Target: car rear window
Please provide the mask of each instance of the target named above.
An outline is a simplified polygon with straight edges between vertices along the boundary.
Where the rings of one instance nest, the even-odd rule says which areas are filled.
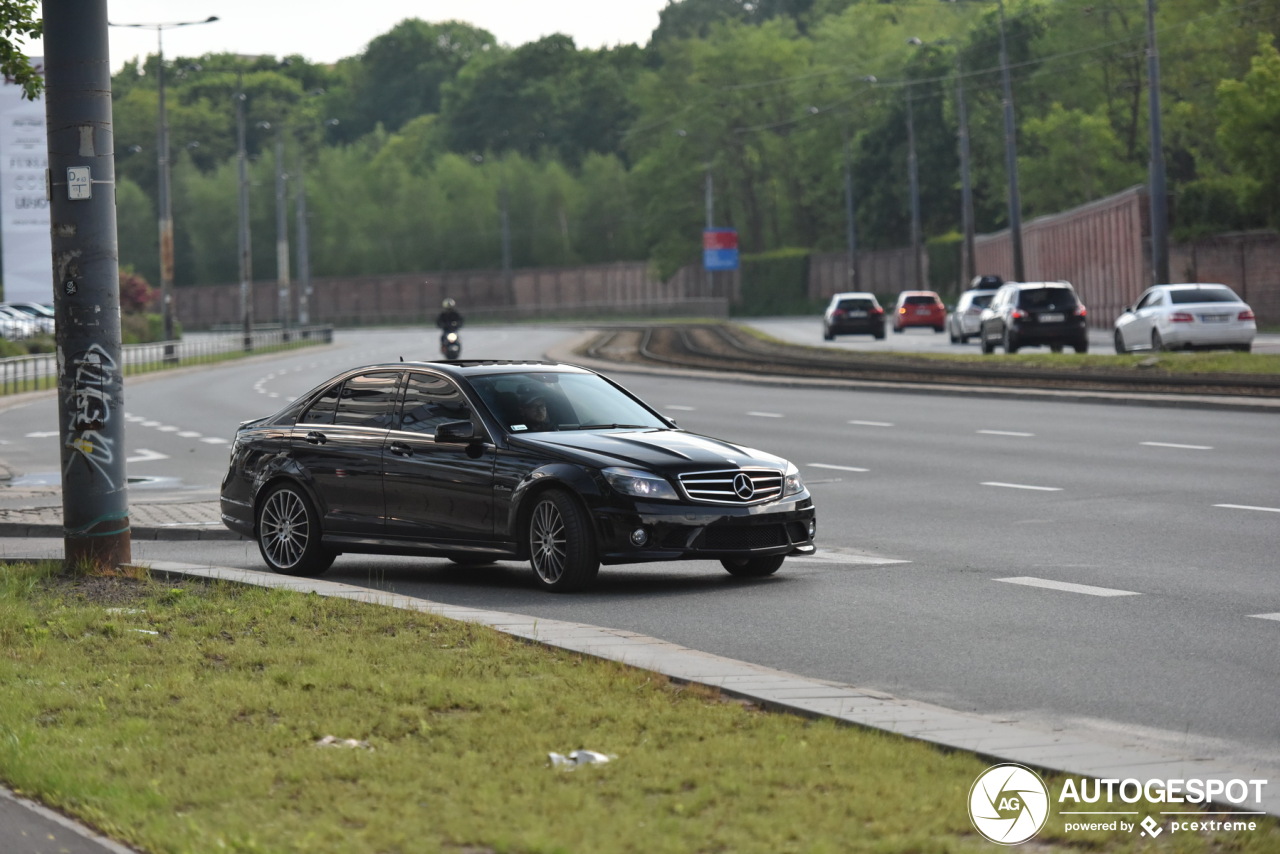
[[[1077,300],[1074,292],[1070,289],[1059,287],[1052,288],[1038,288],[1021,290],[1018,305],[1025,309],[1038,309],[1051,307],[1062,308],[1073,307],[1077,305]]]
[[[979,308],[983,308],[989,306],[993,298],[994,294],[973,295],[970,304],[972,307]]]
[[[1219,288],[1203,288],[1170,290],[1172,304],[1182,304],[1220,302],[1239,302],[1238,296],[1228,288],[1223,287]]]
[[[857,310],[869,310],[875,305],[871,300],[863,298],[864,299],[851,299],[841,300],[838,305],[838,309],[846,311]]]
[[[937,298],[933,296],[920,295],[906,297],[905,304],[910,305],[935,305],[937,302]]]

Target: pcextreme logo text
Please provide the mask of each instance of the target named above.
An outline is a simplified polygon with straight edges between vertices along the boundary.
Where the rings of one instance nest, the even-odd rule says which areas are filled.
[[[1044,828],[1055,803],[1066,833],[1110,831],[1154,838],[1164,833],[1199,832],[1254,832],[1264,812],[1248,810],[1262,801],[1267,779],[1116,779],[1066,778],[1054,797],[1040,775],[1025,766],[1009,763],[992,766],[977,777],[969,792],[968,809],[972,825],[985,839],[1004,846],[1018,845],[1035,837]],[[1152,814],[1151,804],[1166,807]],[[1218,806],[1231,806],[1230,810],[1214,810]]]

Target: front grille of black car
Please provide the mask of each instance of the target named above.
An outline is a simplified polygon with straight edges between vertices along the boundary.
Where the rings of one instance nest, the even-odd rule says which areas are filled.
[[[756,504],[774,500],[782,496],[783,476],[778,470],[760,469],[733,469],[726,470],[686,473],[679,475],[680,484],[687,496],[693,501],[722,504]]]
[[[697,549],[708,551],[737,551],[763,549],[789,545],[785,528],[780,524],[752,526],[710,526],[705,529],[701,538],[696,544]]]

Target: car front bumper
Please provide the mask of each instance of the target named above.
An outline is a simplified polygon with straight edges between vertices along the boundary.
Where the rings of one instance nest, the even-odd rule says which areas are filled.
[[[802,554],[812,554],[816,549],[812,540],[817,520],[811,498],[805,493],[793,498],[764,505],[738,507],[717,505],[693,506],[686,504],[661,505],[654,503],[638,505],[633,511],[601,506],[593,511],[598,549],[602,564],[613,564],[686,559],[707,559]]]

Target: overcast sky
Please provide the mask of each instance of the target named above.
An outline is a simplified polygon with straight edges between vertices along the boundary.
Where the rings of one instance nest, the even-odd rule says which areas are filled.
[[[216,14],[217,22],[165,30],[163,35],[165,56],[196,56],[210,52],[284,56],[297,53],[314,62],[329,63],[360,53],[368,42],[408,17],[434,22],[459,20],[491,32],[502,45],[517,46],[553,33],[570,34],[579,48],[611,47],[620,44],[646,44],[668,0],[367,0],[355,3],[332,0],[108,0],[110,22],[151,24],[202,20]],[[156,30],[110,27],[110,60],[114,72],[128,60],[157,52]],[[44,55],[41,42],[26,45],[28,55]]]

